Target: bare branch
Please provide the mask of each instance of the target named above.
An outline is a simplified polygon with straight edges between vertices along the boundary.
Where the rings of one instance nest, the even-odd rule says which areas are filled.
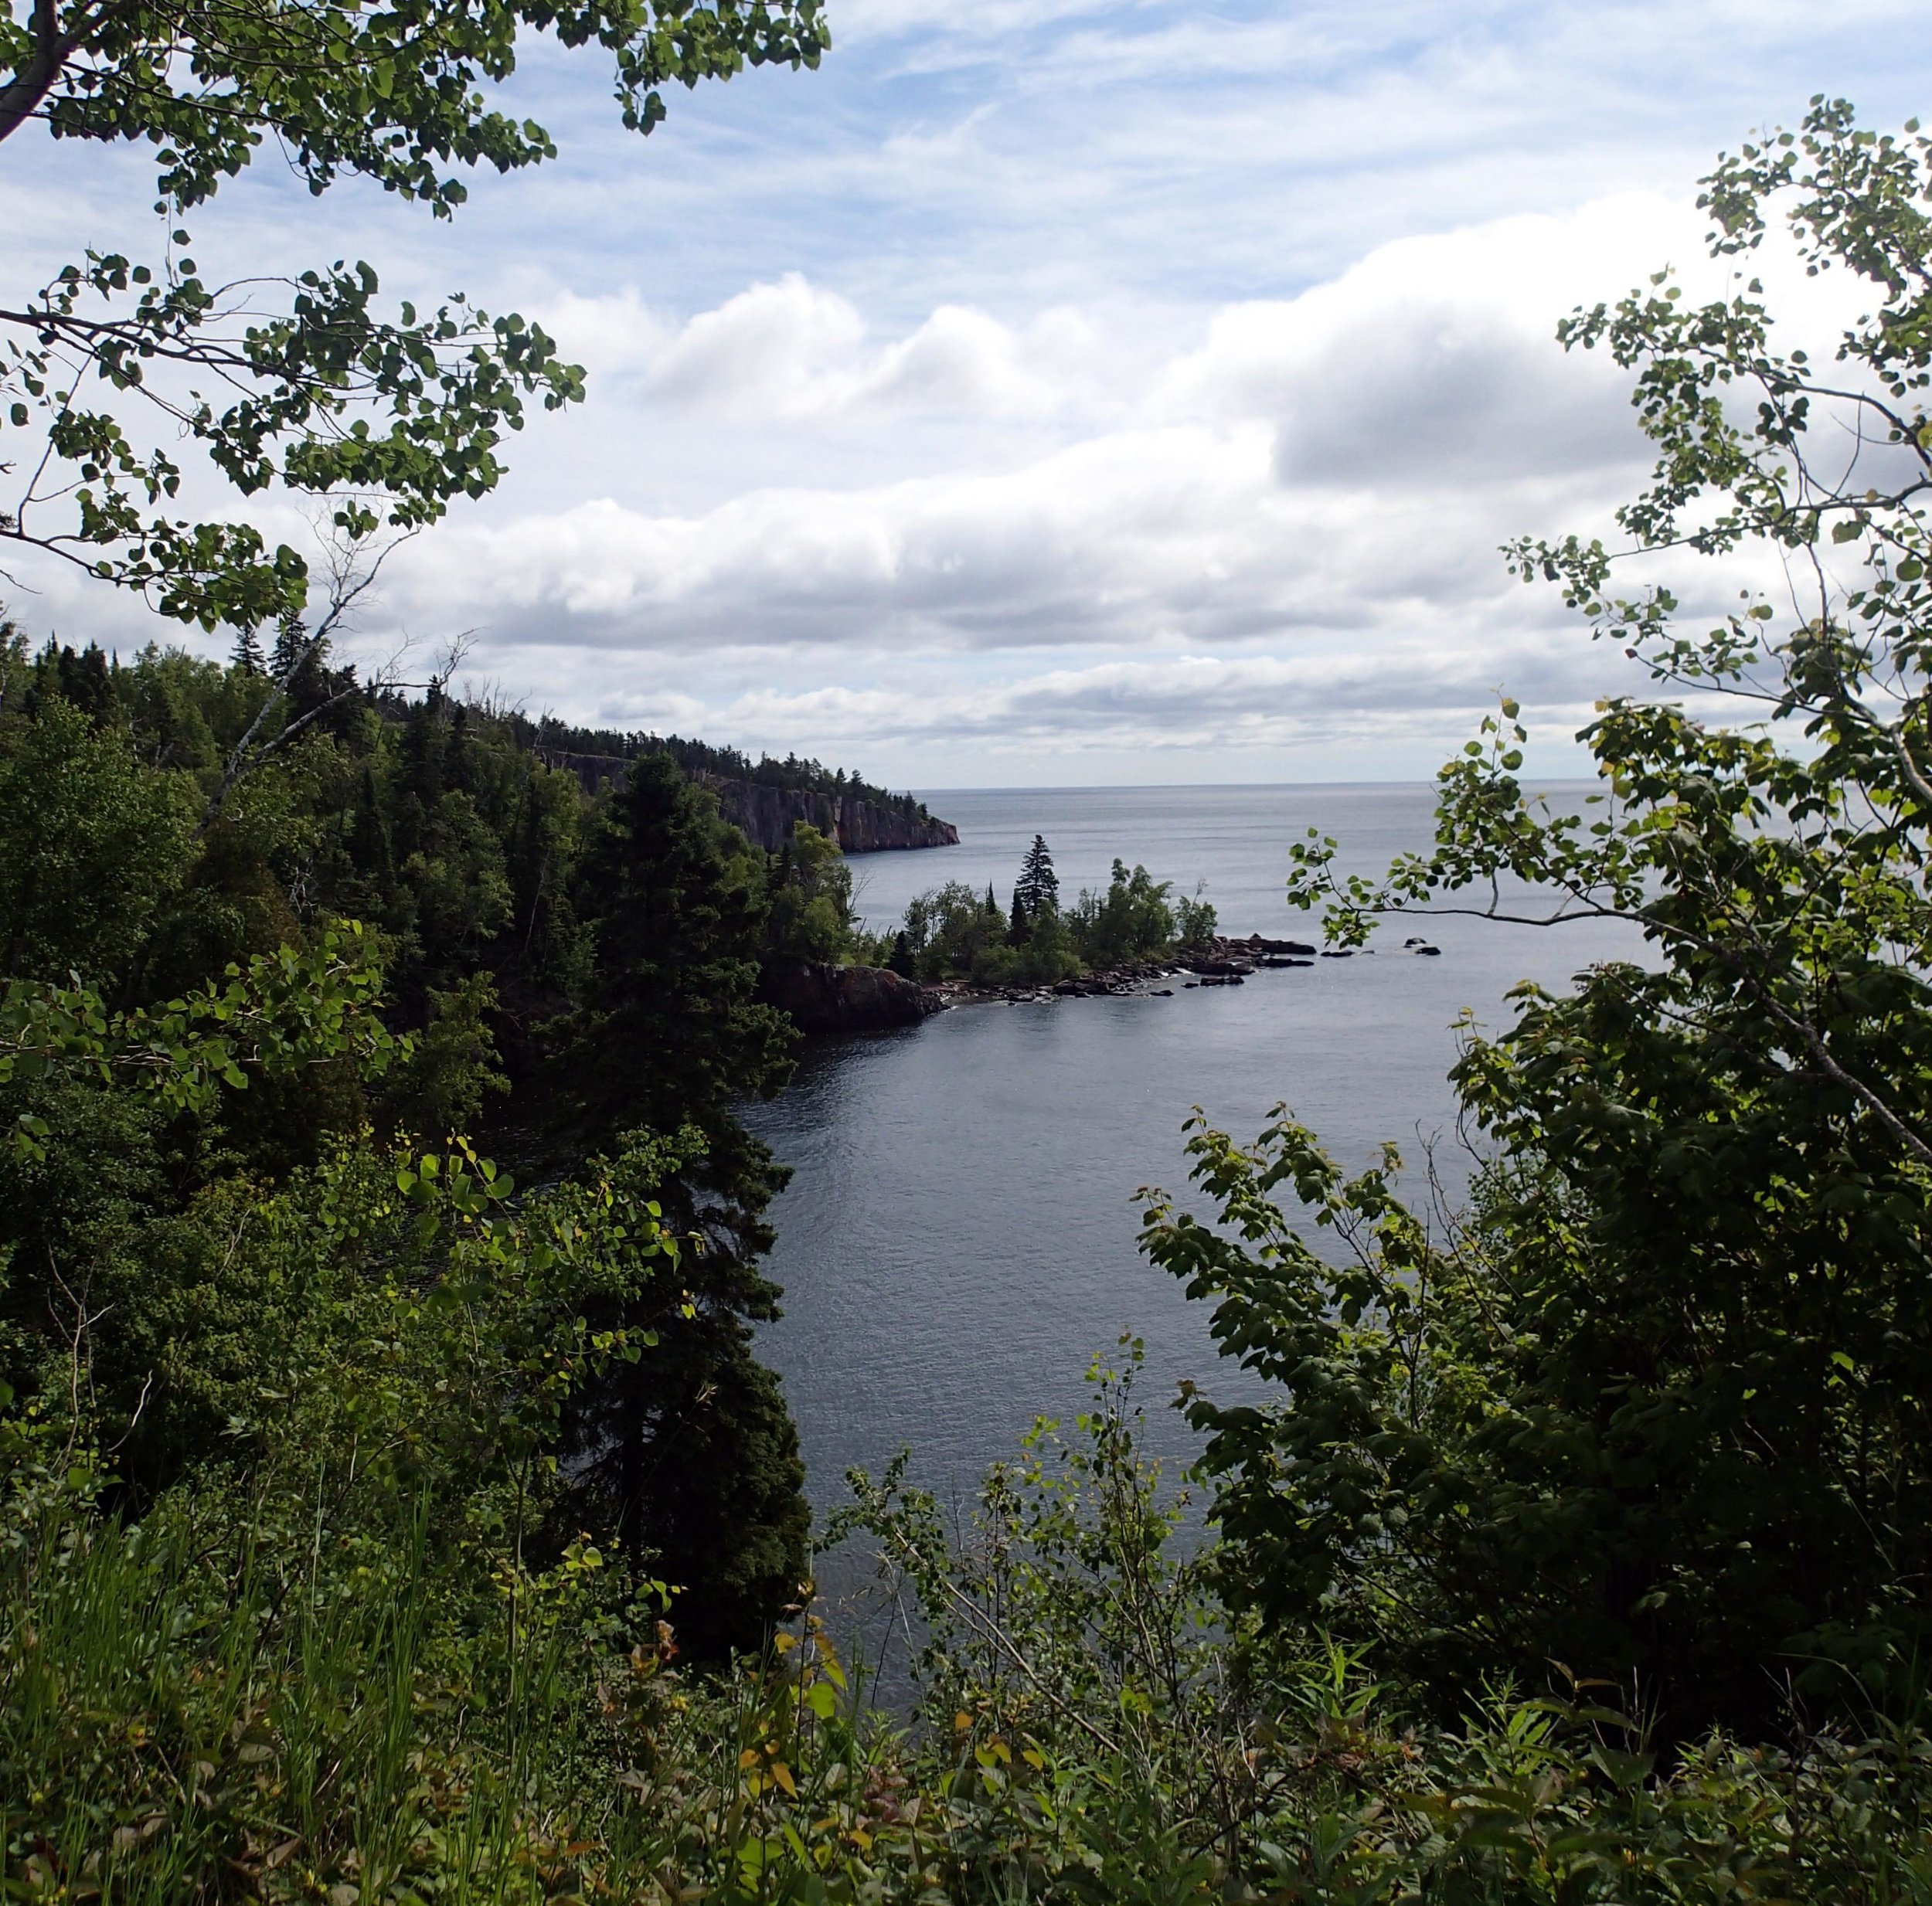
[[[270,689],[225,764],[222,780],[207,804],[196,831],[197,837],[206,834],[238,783],[262,763],[293,741],[321,716],[354,696],[402,685],[379,674],[365,682],[352,678],[303,714],[287,721],[268,741],[257,742],[271,715],[282,708],[294,679],[323,653],[332,638],[341,631],[354,608],[372,589],[389,554],[417,533],[410,530],[394,539],[355,566],[349,548],[332,546],[328,559],[329,606],[320,623],[271,681]]]

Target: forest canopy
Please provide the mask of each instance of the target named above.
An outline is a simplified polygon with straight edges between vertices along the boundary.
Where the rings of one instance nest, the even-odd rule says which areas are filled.
[[[175,1399],[213,1383],[185,1317],[208,1302],[209,1202],[316,1171],[338,1171],[372,1143],[480,1143],[518,1175],[583,1185],[617,1170],[684,1242],[675,1285],[583,1300],[587,1329],[631,1332],[630,1351],[559,1415],[562,1450],[576,1449],[569,1514],[686,1582],[713,1612],[687,1624],[690,1646],[753,1643],[803,1579],[804,1517],[793,1429],[771,1379],[750,1356],[750,1323],[773,1313],[777,1293],[756,1269],[770,1237],[762,1213],[784,1177],[733,1108],[786,1078],[796,1035],[756,994],[791,877],[716,817],[713,802],[663,755],[641,757],[622,788],[592,793],[530,750],[519,718],[448,698],[367,690],[306,640],[288,644],[289,688],[245,655],[228,667],[151,647],[129,665],[9,634],[0,645],[0,948],[19,1025],[77,1015],[122,1047],[152,1046],[163,1024],[233,1024],[195,1002],[351,939],[353,993],[328,1011],[346,1044],[340,1054],[255,1048],[202,1065],[192,1095],[157,1095],[137,1072],[36,1060],[49,1039],[20,1031],[5,1123],[36,1140],[0,1198],[11,1330],[0,1374],[29,1408],[58,1385],[60,1290],[114,1291],[117,1352],[91,1354],[94,1414],[145,1500],[218,1424]],[[663,1473],[672,1448],[692,1503],[674,1511]],[[278,994],[281,1012],[318,1010],[291,977]],[[249,752],[250,729],[286,745]],[[179,1063],[185,1031],[162,1041]],[[172,1377],[151,1361],[166,1344]]]

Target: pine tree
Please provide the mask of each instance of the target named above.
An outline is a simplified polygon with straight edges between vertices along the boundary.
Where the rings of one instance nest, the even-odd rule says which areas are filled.
[[[1024,858],[1015,888],[1016,903],[1023,898],[1029,917],[1036,918],[1045,912],[1058,911],[1059,881],[1044,837],[1036,834]]]
[[[54,672],[61,697],[100,723],[109,721],[114,712],[115,700],[105,654],[97,644],[90,643],[78,654],[70,647],[61,647],[56,658]]]
[[[506,851],[506,870],[512,885],[522,951],[527,961],[534,948],[540,947],[536,930],[556,856],[539,792],[537,776],[546,771],[533,763],[523,783]]]
[[[243,629],[237,637],[231,657],[230,667],[243,674],[257,678],[265,673],[266,659],[257,630],[251,625]]]

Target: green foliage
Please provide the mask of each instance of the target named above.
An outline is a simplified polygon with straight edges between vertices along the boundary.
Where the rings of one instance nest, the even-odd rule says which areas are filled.
[[[583,909],[599,919],[595,973],[583,1014],[557,1028],[560,1088],[600,1123],[696,1123],[713,1141],[723,1136],[736,1093],[774,1092],[789,1074],[794,1035],[774,1011],[754,1003],[757,956],[766,927],[764,860],[716,816],[715,802],[660,756],[638,759],[576,875]],[[647,1052],[651,1063],[641,1069],[634,1058]]]
[[[1219,926],[1217,912],[1212,903],[1200,898],[1198,891],[1195,896],[1178,895],[1173,904],[1175,939],[1179,950],[1184,954],[1206,953],[1217,936]]]
[[[1047,845],[1041,835],[1036,834],[1023,859],[1013,893],[1015,912],[1030,919],[1046,912],[1056,910],[1059,902],[1059,882]]]
[[[639,1363],[609,1366],[574,1398],[575,1521],[663,1565],[688,1592],[693,1648],[750,1644],[799,1592],[807,1520],[794,1435],[774,1381],[752,1357],[748,1323],[774,1315],[777,1293],[756,1268],[771,1238],[762,1213],[782,1177],[736,1117],[739,1093],[774,1089],[789,1065],[790,1028],[753,1000],[773,895],[768,866],[662,756],[614,802],[532,758],[521,719],[447,699],[368,694],[304,638],[279,644],[275,678],[151,651],[127,668],[11,641],[0,652],[0,742],[20,797],[5,814],[24,850],[9,870],[65,869],[37,927],[0,1009],[0,1099],[14,1152],[0,1183],[0,1249],[12,1257],[0,1312],[0,1361],[23,1395],[45,1388],[45,1357],[79,1311],[108,1307],[88,1364],[99,1410],[126,1429],[141,1412],[123,1464],[145,1490],[159,1486],[225,1423],[196,1361],[228,1340],[206,1314],[230,1246],[206,1218],[216,1187],[317,1167],[369,1126],[441,1138],[483,1127],[515,1166],[573,1183],[636,1127],[661,1133],[651,1195],[705,1248],[685,1261],[675,1302],[606,1292],[588,1299],[599,1330],[651,1330]],[[830,843],[806,841],[807,902],[845,892]],[[45,970],[49,935],[92,978],[79,987]],[[172,817],[160,844],[126,820]],[[88,797],[86,814],[63,808],[63,787]]]
[[[448,991],[428,989],[428,1021],[381,1095],[380,1110],[386,1122],[413,1132],[451,1134],[478,1130],[488,1099],[511,1092],[511,1082],[496,1066],[498,1053],[490,1023],[500,1004],[491,976],[479,972]]]
[[[1164,1500],[1158,1469],[1139,1456],[1140,1415],[1132,1396],[1143,1347],[1130,1340],[1122,1371],[1096,1361],[1088,1373],[1094,1405],[1076,1420],[1077,1441],[1063,1442],[1056,1422],[1042,1418],[1025,1439],[1019,1462],[996,1466],[985,1480],[973,1537],[962,1546],[948,1537],[948,1517],[930,1494],[905,1483],[903,1453],[879,1482],[853,1472],[854,1505],[828,1528],[828,1543],[860,1530],[876,1539],[880,1558],[917,1599],[926,1635],[917,1666],[931,1724],[942,1731],[968,1731],[977,1713],[992,1734],[1023,1731],[1061,1755],[1099,1750],[1114,1765],[1139,1768],[1151,1805],[1171,1800],[1186,1811],[1206,1803],[1194,1781],[1213,1784],[1226,1770],[1200,1764],[1227,1736],[1217,1714],[1203,1730],[1188,1724],[1219,1663],[1200,1642],[1216,1619],[1199,1562],[1176,1561],[1172,1549],[1186,1500]]]
[[[687,775],[706,785],[715,780],[730,780],[848,798],[919,819],[928,818],[925,805],[908,793],[894,793],[854,772],[792,753],[781,759],[762,753],[756,761],[740,750],[678,736],[570,728],[547,718],[543,726],[539,746],[604,760],[628,759],[642,753],[666,753]]]
[[[799,822],[781,853],[771,857],[768,875],[769,899],[768,949],[775,958],[836,963],[851,959],[857,950],[852,877],[835,841],[806,823]]]
[[[906,906],[902,929],[917,977],[927,981],[962,974],[970,975],[990,957],[1002,938],[1003,919],[988,913],[982,897],[963,882],[952,882],[915,897]]]
[[[1113,864],[1109,885],[1104,895],[1083,890],[1066,916],[1080,958],[1090,967],[1104,967],[1161,959],[1172,953],[1175,936],[1175,914],[1167,902],[1172,883],[1155,882],[1138,865],[1131,871],[1117,858]]]
[[[351,547],[387,526],[404,534],[438,519],[456,497],[485,494],[502,477],[497,449],[532,399],[553,410],[583,397],[583,376],[543,331],[515,313],[492,318],[457,295],[432,314],[381,310],[376,272],[360,260],[223,285],[200,277],[179,221],[271,141],[318,195],[346,173],[362,175],[447,218],[468,195],[451,165],[511,171],[556,156],[545,129],[491,106],[481,87],[510,80],[522,39],[549,31],[573,48],[595,42],[612,57],[623,123],[645,132],[664,117],[663,89],[730,76],[750,63],[815,66],[828,42],[815,0],[658,0],[649,6],[556,9],[488,0],[402,17],[350,0],[219,12],[177,5],[131,14],[50,1],[0,16],[0,142],[33,119],[60,139],[148,142],[158,149],[155,212],[165,220],[163,253],[153,264],[93,247],[18,308],[1,310],[0,470],[23,473],[0,522],[0,539],[28,545],[146,596],[165,616],[247,630],[300,615],[309,600],[307,563],[243,520],[188,520],[168,514],[186,474],[172,445],[185,439],[242,498],[273,486],[330,499],[335,528]],[[131,404],[152,418],[151,438],[124,421]],[[225,389],[225,404],[199,394],[195,379]]]
[[[805,1575],[806,1511],[795,1435],[770,1378],[751,1358],[747,1320],[774,1317],[778,1291],[756,1267],[773,1237],[762,1214],[785,1175],[735,1116],[740,1094],[774,1092],[789,1075],[796,1036],[780,1014],[755,1001],[765,904],[764,859],[716,817],[713,797],[692,786],[664,756],[638,758],[579,875],[583,906],[599,913],[597,963],[585,1009],[554,1028],[546,1089],[580,1129],[599,1131],[629,1123],[682,1133],[677,1170],[663,1187],[668,1222],[702,1241],[685,1266],[685,1310],[648,1354],[587,1390],[575,1406],[570,1439],[587,1497],[634,1554],[658,1554],[666,1571],[689,1589],[693,1643],[716,1652],[726,1639],[747,1641],[795,1599]]]
[[[917,1729],[869,1717],[808,1596],[797,1439],[749,1336],[778,1296],[757,1269],[779,1172],[736,1120],[736,1096],[781,1082],[791,1041],[753,997],[760,953],[849,924],[842,864],[821,837],[771,866],[662,753],[597,797],[530,759],[530,725],[489,710],[366,694],[300,630],[233,667],[0,643],[0,749],[19,919],[0,1015],[0,1879],[23,1898],[757,1901],[1878,1901],[1932,1900],[1932,1748],[1923,1728],[1928,1547],[1927,1048],[1923,535],[1910,481],[1814,471],[1806,433],[1836,407],[1899,462],[1923,461],[1932,146],[1876,138],[1820,101],[1801,134],[1747,151],[1707,181],[1720,254],[1750,247],[1785,199],[1813,264],[1864,273],[1885,302],[1846,338],[1840,389],[1772,348],[1755,292],[1699,314],[1646,294],[1565,328],[1633,367],[1659,471],[1624,522],[1640,544],[1800,550],[1819,591],[1787,627],[1760,601],[1707,636],[1682,635],[1667,592],[1617,601],[1604,553],[1572,542],[1518,549],[1672,686],[1762,698],[1773,723],[1739,734],[1638,701],[1607,702],[1588,732],[1605,787],[1579,814],[1525,799],[1514,703],[1443,773],[1438,845],[1376,883],[1334,878],[1329,842],[1300,849],[1291,894],[1355,941],[1385,912],[1505,910],[1505,875],[1553,898],[1545,916],[1634,922],[1652,959],[1594,968],[1563,997],[1526,988],[1507,1031],[1468,1040],[1454,1080],[1487,1154],[1465,1210],[1417,1213],[1399,1198],[1394,1152],[1350,1179],[1285,1113],[1249,1148],[1196,1123],[1189,1144],[1206,1216],[1148,1193],[1145,1248],[1212,1305],[1214,1337],[1265,1389],[1233,1406],[1183,1386],[1215,1491],[1213,1541],[1142,1455],[1133,1344],[1066,1438],[1044,1422],[988,1480],[964,1531],[896,1465],[832,1531],[866,1537],[919,1617]],[[1206,941],[1213,910],[1123,865],[1073,909],[943,888],[910,909],[893,956],[923,971],[1012,972],[1024,959],[1121,962]],[[497,1097],[499,1037],[511,1133],[543,1170],[522,1190],[465,1139],[376,1140],[367,1121],[457,1124]],[[678,1666],[748,1639],[770,1645],[719,1673]]]
[[[1015,945],[990,949],[985,976],[995,983],[1044,985],[1079,973],[1082,964],[1069,925],[1056,911],[1048,909],[1036,914],[1027,922],[1024,939]]]
[[[1716,727],[1669,703],[1616,698],[1584,732],[1601,785],[1580,807],[1529,798],[1519,779],[1526,735],[1512,701],[1441,774],[1437,845],[1376,882],[1335,877],[1329,841],[1298,847],[1290,898],[1327,908],[1331,936],[1359,944],[1381,914],[1458,912],[1536,920],[1619,919],[1641,929],[1650,963],[1597,965],[1565,996],[1519,988],[1514,1024],[1492,1038],[1469,1030],[1454,1082],[1492,1157],[1467,1213],[1434,1226],[1396,1201],[1393,1159],[1351,1182],[1285,1117],[1249,1150],[1203,1130],[1192,1148],[1214,1211],[1206,1225],[1154,1202],[1147,1248],[1215,1305],[1220,1344],[1270,1381],[1267,1408],[1192,1406],[1210,1441],[1235,1593],[1281,1619],[1341,1622],[1447,1710],[1498,1670],[1532,1680],[1547,1660],[1637,1685],[1667,1732],[1777,1725],[1786,1687],[1815,1712],[1913,1696],[1923,1682],[1932,1449],[1921,1407],[1932,1373],[1924,1219],[1932,1159],[1932,1000],[1923,979],[1932,931],[1921,871],[1927,845],[1926,530],[1915,493],[1928,452],[1916,392],[1932,377],[1922,270],[1932,253],[1932,148],[1857,131],[1845,107],[1817,101],[1803,131],[1724,161],[1706,183],[1718,257],[1747,253],[1782,212],[1812,270],[1857,273],[1879,304],[1845,335],[1831,376],[1778,348],[1755,284],[1724,303],[1688,309],[1668,280],[1565,323],[1566,343],[1605,346],[1636,375],[1637,414],[1660,451],[1652,484],[1621,516],[1638,551],[1686,543],[1708,555],[1767,545],[1802,555],[1794,615],[1747,593],[1721,627],[1686,632],[1668,588],[1616,598],[1606,552],[1572,541],[1513,551],[1668,687],[1771,719],[1757,729]],[[1285,1193],[1337,1241],[1318,1254],[1277,1202]],[[1840,460],[1847,430],[1872,450]]]
[[[440,519],[455,498],[487,494],[503,474],[496,452],[505,431],[521,429],[527,398],[554,410],[583,396],[582,370],[558,358],[553,339],[515,313],[493,318],[457,297],[425,319],[405,303],[396,321],[377,315],[378,275],[366,263],[307,270],[281,281],[288,314],[243,324],[234,316],[242,287],[202,280],[177,229],[159,270],[94,250],[14,311],[0,311],[0,330],[14,332],[0,368],[6,432],[18,444],[4,466],[30,472],[0,518],[0,539],[28,545],[143,596],[164,616],[210,629],[223,622],[240,628],[298,616],[309,603],[307,562],[286,543],[272,549],[247,522],[184,519],[166,513],[186,474],[169,443],[185,437],[243,498],[272,487],[334,500],[334,527],[352,543],[388,528],[406,534]],[[227,408],[172,386],[174,372],[209,375],[244,393]],[[155,443],[131,433],[118,409],[131,396],[154,412]],[[111,395],[97,408],[82,399],[90,386]]]
[[[270,1079],[339,1062],[376,1077],[386,1070],[399,1045],[374,1014],[381,975],[358,922],[328,933],[307,956],[289,948],[253,959],[246,971],[231,965],[221,988],[212,982],[158,1008],[109,1012],[98,994],[87,988],[11,980],[0,997],[0,1088],[70,1075],[107,1086],[120,1079],[156,1096],[169,1109],[201,1114],[215,1108],[223,1087],[240,1092],[253,1076]],[[20,1113],[11,1135],[17,1160],[40,1156],[34,1113]]]
[[[984,986],[1049,984],[1080,970],[1080,958],[1066,925],[1056,912],[1046,910],[1026,920],[1018,935],[1005,916],[961,883],[954,882],[915,899],[907,907],[903,929],[913,970],[923,980],[959,977]]]
[[[185,879],[199,804],[192,781],[181,772],[145,772],[134,758],[126,736],[102,723],[63,695],[45,698],[36,719],[0,722],[0,951],[7,977],[62,975],[80,968],[97,978],[118,971],[135,950],[155,917]]]
[[[1628,1721],[1580,1689],[1553,1700],[1495,1696],[1449,1733],[1406,1725],[1349,1650],[1318,1644],[1261,1677],[1240,1666],[1202,1592],[1208,1570],[1175,1557],[1174,1514],[1142,1458],[1127,1382],[1106,1378],[1070,1444],[1043,1425],[1017,1463],[994,1475],[972,1537],[954,1544],[929,1500],[896,1483],[864,1490],[855,1513],[924,1596],[939,1627],[921,1664],[930,1727],[908,1735],[872,1717],[820,1621],[808,1615],[728,1678],[685,1674],[651,1588],[580,1540],[532,1560],[490,1514],[454,1516],[441,1494],[491,1440],[428,1437],[439,1466],[415,1488],[357,1488],[313,1439],[329,1417],[266,1413],[255,1484],[169,1496],[133,1524],[94,1507],[94,1483],[43,1436],[12,1441],[0,1508],[0,1844],[15,1891],[137,1900],[616,1897],[647,1901],[1184,1901],[1251,1897],[1338,1905],[1428,1897],[1459,1902],[1702,1902],[1753,1898],[1867,1905],[1931,1898],[1932,1746],[1911,1727],[1755,1751],[1711,1736],[1662,1767]],[[359,1324],[332,1307],[311,1345],[390,1331],[422,1371],[447,1367],[434,1325],[376,1307]],[[379,1404],[359,1415],[381,1450]]]
[[[1155,883],[1143,868],[1114,862],[1111,883],[1104,897],[1083,892],[1073,908],[1063,911],[1057,904],[1058,882],[1043,840],[1036,836],[1016,882],[1010,915],[1002,912],[990,887],[983,898],[957,881],[917,896],[907,905],[900,937],[904,940],[906,969],[925,982],[961,977],[983,986],[1049,984],[1083,970],[1168,959],[1176,950],[1176,913],[1167,905],[1168,883]],[[1213,932],[1213,909],[1183,902],[1190,930]]]
[[[1638,1724],[1587,1685],[1527,1699],[1505,1686],[1474,1693],[1452,1729],[1417,1725],[1365,1670],[1363,1651],[1224,1609],[1213,1592],[1220,1558],[1188,1539],[1185,1500],[1168,1496],[1140,1451],[1133,1345],[1123,1373],[1096,1365],[1094,1403],[1064,1442],[1050,1422],[1036,1425],[1019,1463],[995,1470],[965,1534],[896,1467],[877,1484],[859,1473],[846,1524],[872,1536],[882,1565],[916,1601],[929,1636],[917,1663],[927,1731],[908,1768],[927,1830],[949,1856],[933,1897],[965,1901],[1267,1900],[1516,1901],[1923,1899],[1932,1885],[1932,1759],[1918,1728],[1884,1728],[1867,1741],[1818,1735],[1786,1750],[1747,1750],[1717,1734],[1688,1743],[1666,1764]]]

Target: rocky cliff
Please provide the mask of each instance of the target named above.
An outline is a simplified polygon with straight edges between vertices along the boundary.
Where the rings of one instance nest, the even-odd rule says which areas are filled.
[[[910,814],[852,797],[700,776],[701,781],[717,793],[723,816],[739,827],[753,843],[768,852],[777,852],[790,837],[794,824],[801,820],[835,839],[844,854],[937,847],[957,844],[958,831],[951,824],[914,812]]]
[[[802,820],[837,840],[842,851],[849,854],[957,844],[957,827],[934,817],[907,813],[860,798],[733,780],[701,773],[692,777],[717,795],[721,814],[766,852],[777,852],[790,837],[794,823]],[[575,773],[587,791],[622,776],[628,764],[625,757],[546,750],[542,757],[551,768]]]

